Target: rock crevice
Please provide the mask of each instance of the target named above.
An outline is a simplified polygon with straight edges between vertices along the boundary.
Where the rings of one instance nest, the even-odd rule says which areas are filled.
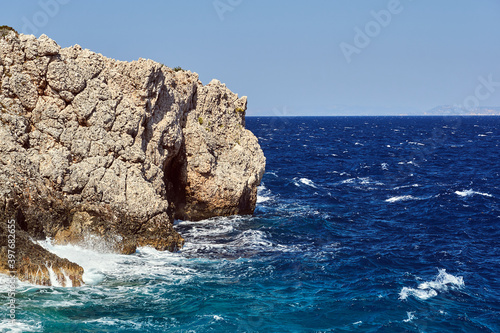
[[[245,128],[244,116],[247,99],[231,92],[225,85],[215,80],[204,86],[196,74],[189,71],[177,71],[151,60],[140,59],[132,62],[116,61],[77,46],[62,49],[46,35],[37,38],[8,31],[0,39],[0,218],[4,221],[15,218],[20,234],[26,236],[25,246],[32,247],[30,237],[36,240],[50,237],[57,243],[87,244],[96,237],[104,241],[108,250],[130,253],[138,246],[152,246],[160,250],[174,251],[182,247],[184,240],[173,228],[174,218],[196,220],[222,215],[251,214],[256,205],[256,190],[264,171],[265,159],[255,136]],[[45,258],[54,258],[40,246],[31,256],[17,260],[21,267],[35,263],[41,267],[35,275],[33,266],[18,277],[37,283],[45,283],[47,269],[40,266]],[[75,286],[81,279],[78,269],[58,259],[48,260],[54,272],[73,271]],[[2,237],[1,248],[6,248]]]

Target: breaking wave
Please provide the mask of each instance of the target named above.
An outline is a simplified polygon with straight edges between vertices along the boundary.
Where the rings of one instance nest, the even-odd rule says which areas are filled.
[[[453,192],[459,196],[464,197],[466,197],[476,195],[480,195],[488,197],[493,197],[491,194],[475,191],[471,189],[467,189],[469,190],[457,191]]]
[[[464,280],[462,276],[455,276],[451,274],[447,273],[445,269],[439,269],[437,277],[434,280],[425,282],[419,284],[417,288],[405,287],[402,288],[399,294],[399,299],[404,300],[408,298],[409,296],[413,296],[419,299],[424,300],[437,296],[440,293],[444,293],[451,289],[462,289],[465,285]]]

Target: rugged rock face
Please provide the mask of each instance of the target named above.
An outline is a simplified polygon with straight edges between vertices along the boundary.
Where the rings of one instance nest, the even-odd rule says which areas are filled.
[[[60,269],[73,273],[74,286],[81,280],[81,272],[70,263],[55,257],[29,240],[50,237],[60,243],[87,243],[96,237],[102,240],[103,248],[132,254],[137,246],[149,245],[161,250],[173,251],[183,246],[183,239],[173,228],[173,218],[197,220],[220,215],[251,214],[255,208],[257,187],[264,172],[265,159],[255,136],[245,128],[246,97],[239,98],[216,79],[203,87],[196,73],[181,70],[175,71],[157,62],[141,59],[129,63],[107,58],[78,46],[62,49],[45,34],[38,38],[7,31],[0,38],[0,224],[16,218],[21,249],[30,254],[17,260],[24,273],[47,260],[55,272]],[[31,273],[19,274],[21,279],[44,284],[48,273],[43,273],[38,277]],[[6,238],[0,238],[2,265]]]
[[[265,159],[255,136],[249,131],[244,129],[245,125],[244,112],[246,108],[246,96],[239,99],[237,95],[231,92],[217,80],[213,80],[206,87],[198,86],[197,101],[195,109],[187,113],[186,125],[183,129],[185,142],[181,150],[181,164],[180,177],[174,177],[188,186],[180,186],[187,192],[177,196],[181,201],[176,202],[176,216],[184,219],[197,220],[219,215],[252,214],[256,204],[256,189],[260,182],[264,171]]]

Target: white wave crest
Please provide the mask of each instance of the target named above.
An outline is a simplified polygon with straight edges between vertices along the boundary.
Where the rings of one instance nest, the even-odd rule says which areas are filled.
[[[399,295],[399,299],[403,299],[402,300],[406,299],[410,295],[418,298],[422,300],[425,300],[432,297],[437,296],[437,292],[433,289],[429,290],[423,290],[406,287],[403,287]]]
[[[344,180],[339,183],[344,184],[350,184],[355,183],[353,182],[357,179],[355,178],[350,178],[345,180]]]
[[[410,322],[414,319],[416,319],[416,318],[413,312],[407,312],[407,319],[404,319],[403,322]]]
[[[458,196],[465,197],[475,195],[480,195],[490,197],[492,197],[492,195],[487,193],[478,192],[471,189],[467,189],[469,190],[459,191],[455,191],[455,194],[460,195]]]
[[[245,230],[244,226],[247,220],[243,217],[239,216],[234,216],[230,217],[219,217],[195,222],[189,221],[182,221],[178,223],[178,227],[182,230],[181,233],[186,241],[183,247],[178,254],[183,257],[212,257],[210,258],[242,257],[262,251],[293,252],[297,250],[295,246],[288,246],[273,242],[269,237],[268,233],[262,230],[250,229]]]
[[[237,236],[234,241],[230,242],[230,244],[237,247],[256,248],[272,248],[274,244],[268,240],[265,232],[258,230],[247,230]]]
[[[408,164],[413,165],[418,167],[418,165],[419,164],[415,163],[415,161],[401,161],[397,163],[400,165]]]
[[[432,281],[424,282],[418,285],[417,289],[408,287],[403,287],[399,294],[399,299],[404,300],[409,296],[413,296],[423,300],[433,297],[437,296],[439,292],[445,292],[450,289],[456,289],[463,288],[465,284],[462,276],[455,276],[451,274],[446,273],[446,269],[439,269],[437,277]]]
[[[410,185],[405,185],[399,186],[392,188],[395,190],[399,190],[404,188],[415,187],[420,187],[420,185],[418,184],[412,184]]]
[[[256,203],[262,203],[270,200],[271,199],[270,197],[260,196],[258,194]]]
[[[11,333],[37,332],[43,332],[42,324],[40,323],[36,323],[31,324],[29,323],[16,320],[12,321],[13,320],[4,319],[0,321],[0,332]]]
[[[297,177],[293,179],[294,181],[294,185],[300,187],[300,184],[303,184],[309,186],[313,188],[318,188],[316,184],[311,180],[307,178],[301,178],[297,180]]]
[[[143,324],[135,322],[132,320],[123,320],[114,318],[106,317],[102,317],[104,318],[95,319],[86,321],[86,323],[97,323],[106,326],[114,326],[118,328],[127,328],[131,329],[138,330],[143,328]]]
[[[223,236],[236,230],[235,228],[241,223],[241,218],[237,216],[232,216],[228,217],[220,217],[214,218],[198,221],[180,221],[176,224],[181,227],[189,227],[189,229],[182,232],[184,238],[188,239],[193,240],[194,243],[199,243],[203,238],[210,237],[214,237]]]
[[[367,185],[373,185],[380,186],[384,185],[384,183],[377,181],[373,180],[369,177],[358,177],[356,178],[351,178],[341,181],[340,184],[348,184]]]
[[[416,200],[420,200],[420,198],[412,196],[413,195],[405,195],[403,196],[399,196],[391,197],[385,200],[385,202],[394,203],[394,202],[403,201]]]
[[[262,183],[261,185],[257,187],[257,203],[262,203],[271,200],[273,197],[270,190],[266,188],[264,184]]]

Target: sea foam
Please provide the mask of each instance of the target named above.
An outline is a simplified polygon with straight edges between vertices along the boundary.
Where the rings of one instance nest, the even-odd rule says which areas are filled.
[[[480,195],[488,197],[492,197],[492,195],[487,193],[479,192],[475,191],[471,189],[469,189],[467,190],[459,191],[455,191],[454,193],[462,197],[465,197],[475,195]]]
[[[314,188],[318,188],[316,184],[311,180],[307,178],[302,178],[298,179],[298,177],[296,177],[293,179],[295,187],[296,186],[299,187],[301,186],[301,184]]]
[[[144,275],[153,276],[180,282],[184,282],[189,280],[193,272],[184,267],[180,268],[173,265],[169,265],[169,263],[178,263],[182,258],[175,254],[167,251],[162,252],[148,247],[144,247],[138,248],[136,253],[131,255],[127,255],[112,253],[103,253],[74,245],[55,245],[49,240],[37,242],[49,251],[63,258],[65,258],[79,265],[84,268],[83,282],[88,285],[97,285],[102,283],[106,279],[110,279],[119,281],[126,280],[134,280],[141,279]],[[51,277],[52,286],[61,286],[55,275]],[[49,275],[51,271],[49,268]]]
[[[263,203],[272,199],[273,198],[272,194],[270,190],[266,188],[266,187],[263,182],[261,185],[257,187],[257,203]]]
[[[439,269],[437,277],[433,280],[424,282],[419,284],[417,288],[403,287],[399,294],[399,299],[404,300],[408,298],[408,296],[413,296],[422,300],[425,300],[437,296],[441,292],[445,292],[451,289],[458,289],[463,288],[465,284],[462,276],[455,276],[451,274],[447,273],[445,269]]]
[[[397,196],[391,197],[385,200],[385,202],[394,203],[394,202],[403,201],[416,200],[420,200],[420,198],[415,197],[411,195],[405,195],[403,196]]]
[[[42,332],[42,324],[40,323],[30,323],[17,320],[14,321],[6,319],[4,319],[0,321],[0,332],[10,333],[14,333],[37,332]]]

